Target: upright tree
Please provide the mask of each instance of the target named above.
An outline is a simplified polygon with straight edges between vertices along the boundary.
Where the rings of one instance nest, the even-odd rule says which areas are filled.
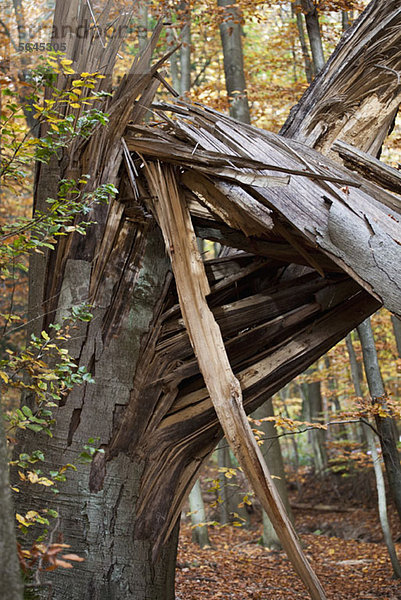
[[[218,0],[218,6],[222,9],[221,16],[220,31],[223,49],[225,78],[231,116],[244,123],[250,123],[250,113],[246,88],[242,42],[242,31],[240,10],[236,0]]]
[[[401,520],[401,468],[400,459],[397,447],[397,440],[395,439],[393,421],[391,414],[388,409],[385,389],[380,370],[370,319],[367,319],[357,327],[361,343],[363,355],[366,377],[375,413],[376,426],[379,433],[381,447],[390,489],[397,509],[398,514]]]

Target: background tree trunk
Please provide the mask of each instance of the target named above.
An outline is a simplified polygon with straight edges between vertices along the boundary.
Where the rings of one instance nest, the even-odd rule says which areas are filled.
[[[200,481],[198,477],[189,495],[189,503],[191,514],[191,521],[193,526],[192,533],[192,540],[202,548],[210,545],[207,525],[199,525],[206,522],[206,516]]]
[[[379,517],[385,543],[388,550],[395,577],[401,578],[401,567],[397,557],[396,550],[392,539],[390,527],[388,520],[386,501],[386,496],[384,479],[379,457],[376,447],[376,441],[373,433],[369,425],[361,424],[367,441],[367,445],[371,454],[375,473],[378,501]],[[346,341],[351,367],[351,377],[356,395],[362,399],[362,393],[356,357],[351,337],[349,334]]]
[[[181,3],[180,8],[182,12],[183,26],[181,32],[181,37],[182,45],[180,49],[180,63],[181,69],[180,92],[183,97],[191,88],[191,16],[189,3],[185,1]]]
[[[399,456],[394,435],[393,419],[389,417],[384,418],[377,414],[375,416],[376,426],[380,436],[380,442],[388,480],[391,493],[395,502],[398,514],[401,520],[401,469]],[[381,406],[386,410],[386,396],[379,365],[370,319],[367,319],[357,327],[361,343],[366,376],[373,405]]]
[[[240,23],[240,18],[239,7],[234,0],[218,0],[218,6],[224,8],[223,20],[220,24],[220,31],[222,43],[224,60],[224,68],[227,92],[230,106],[230,115],[243,123],[250,123],[250,114],[248,100],[246,90],[246,86],[242,45],[242,31]]]
[[[400,358],[401,356],[401,320],[398,316],[392,315],[391,317],[396,343],[398,354]]]
[[[228,485],[228,481],[223,471],[219,471],[219,519],[221,524],[227,524],[230,520],[229,497]],[[226,469],[230,463],[229,452],[229,445],[224,437],[220,442],[217,448],[218,464],[219,469]]]
[[[318,74],[323,68],[325,64],[324,54],[318,14],[314,2],[311,0],[301,0],[301,5],[304,13],[306,24],[312,55],[315,74]]]
[[[296,22],[300,44],[304,61],[304,64],[306,79],[308,83],[312,82],[314,75],[314,66],[311,60],[308,47],[306,41],[303,20],[301,11],[300,0],[296,0],[296,2],[292,6],[295,13]]]

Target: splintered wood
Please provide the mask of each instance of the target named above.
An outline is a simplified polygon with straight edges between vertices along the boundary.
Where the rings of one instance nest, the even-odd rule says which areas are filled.
[[[326,598],[323,588],[303,553],[298,539],[275,487],[253,434],[243,408],[241,387],[230,366],[220,329],[205,299],[210,290],[202,260],[199,253],[189,211],[185,202],[181,198],[173,168],[151,163],[146,166],[147,177],[152,194],[153,209],[162,231],[173,269],[183,318],[212,402],[226,437],[231,447],[271,520],[292,563],[314,600],[321,600]]]

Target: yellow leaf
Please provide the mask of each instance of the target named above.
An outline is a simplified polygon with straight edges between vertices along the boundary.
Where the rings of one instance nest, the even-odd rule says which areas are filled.
[[[69,105],[73,108],[80,108],[80,104],[76,103],[72,103]]]
[[[39,516],[39,515],[40,514],[35,511],[31,510],[26,513],[25,518],[29,520],[32,520]]]
[[[34,484],[37,483],[38,483],[39,479],[38,475],[34,472],[28,472],[28,478],[30,482]]]
[[[9,378],[7,374],[5,372],[1,371],[0,372],[0,378],[3,379],[4,382],[7,383],[9,382]]]
[[[44,485],[44,486],[48,487],[54,485],[54,482],[45,477],[40,477],[38,480],[38,484]]]
[[[30,523],[26,521],[24,517],[18,513],[16,513],[16,520],[21,524],[27,527],[31,526],[30,525]]]

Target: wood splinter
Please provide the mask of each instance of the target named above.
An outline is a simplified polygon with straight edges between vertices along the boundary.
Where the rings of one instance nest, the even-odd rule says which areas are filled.
[[[321,584],[302,551],[297,535],[288,517],[254,437],[242,404],[242,394],[240,385],[231,368],[220,330],[205,298],[210,291],[202,259],[197,248],[196,239],[189,212],[184,199],[179,194],[175,173],[172,167],[164,165],[162,170],[160,163],[148,163],[146,167],[147,178],[155,201],[152,208],[161,228],[171,261],[183,317],[199,366],[219,420],[227,440],[269,517],[294,568],[307,588],[312,600],[325,600],[326,596]]]

